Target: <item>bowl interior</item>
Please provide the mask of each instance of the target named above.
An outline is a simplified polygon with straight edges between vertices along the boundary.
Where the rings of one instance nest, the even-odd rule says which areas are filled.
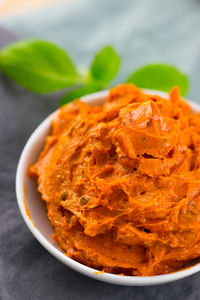
[[[110,274],[95,275],[94,269],[82,265],[63,255],[60,258],[59,254],[63,253],[56,243],[51,237],[53,230],[46,213],[45,203],[41,199],[39,192],[37,190],[37,181],[28,177],[27,172],[28,169],[31,164],[35,163],[44,145],[46,136],[50,134],[51,128],[51,121],[59,111],[56,111],[41,123],[31,136],[28,141],[22,153],[18,167],[16,179],[16,187],[18,203],[23,217],[29,228],[36,237],[45,247],[48,250],[59,259],[71,267],[89,276],[108,282],[127,285],[149,285],[158,284],[175,280],[192,274],[200,270],[200,264],[197,264],[200,260],[195,261],[196,266],[170,274],[147,277],[119,276]],[[97,93],[84,97],[83,96],[83,101],[92,105],[101,105],[108,93],[107,91]],[[200,111],[200,106],[194,102],[189,102],[192,107],[195,111]],[[167,98],[167,94],[155,91],[148,91],[148,93],[154,94],[158,94]],[[58,249],[55,254],[53,249]],[[28,216],[30,214],[31,218]],[[28,209],[29,214],[27,212]]]

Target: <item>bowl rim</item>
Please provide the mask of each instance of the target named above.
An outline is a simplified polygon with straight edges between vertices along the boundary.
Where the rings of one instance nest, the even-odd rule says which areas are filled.
[[[59,260],[65,264],[69,267],[89,277],[102,281],[114,284],[130,286],[146,286],[162,284],[180,279],[191,275],[199,271],[200,271],[200,263],[185,269],[179,270],[179,271],[167,274],[150,276],[122,276],[114,274],[103,272],[87,266],[72,259],[68,257],[48,241],[39,230],[35,227],[33,223],[27,214],[25,205],[24,204],[24,183],[23,178],[27,171],[24,167],[25,162],[28,154],[31,149],[32,144],[35,140],[39,139],[42,132],[46,129],[51,126],[51,122],[60,109],[58,109],[44,119],[37,127],[33,132],[26,143],[21,154],[18,164],[16,174],[16,179],[15,183],[16,191],[16,196],[19,208],[22,216],[25,222],[29,229],[42,246],[50,253]],[[105,99],[108,94],[108,90],[102,91],[90,94],[81,98],[81,100],[87,103],[97,102],[100,99]],[[156,94],[166,98],[168,98],[168,94],[160,91],[143,89],[144,92],[150,94]],[[190,105],[194,111],[200,111],[200,105],[190,100],[186,100]]]

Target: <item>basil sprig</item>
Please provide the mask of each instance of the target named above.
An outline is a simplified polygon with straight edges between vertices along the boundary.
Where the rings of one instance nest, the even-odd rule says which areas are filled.
[[[95,56],[91,63],[90,67],[84,73],[80,72],[79,68],[76,68],[69,55],[63,49],[52,43],[47,41],[32,39],[27,39],[9,45],[0,50],[0,70],[5,74],[27,89],[37,93],[49,93],[57,90],[61,90],[70,87],[70,91],[60,100],[60,104],[63,105],[75,99],[85,95],[102,89],[111,87],[110,82],[117,76],[121,63],[121,59],[113,47],[109,45],[100,50]],[[139,87],[144,88],[160,90],[168,92],[174,86],[179,86],[181,96],[185,95],[189,87],[187,76],[172,66],[161,64],[152,64],[133,71],[127,78],[126,82],[133,83]]]
[[[163,91],[168,92],[175,86],[179,86],[181,96],[182,95],[183,96],[187,93],[189,84],[188,81],[187,76],[179,71],[175,67],[163,64],[151,64],[153,65],[148,65],[141,68],[135,71],[128,77],[127,82],[133,83],[137,86],[141,88],[160,90]]]

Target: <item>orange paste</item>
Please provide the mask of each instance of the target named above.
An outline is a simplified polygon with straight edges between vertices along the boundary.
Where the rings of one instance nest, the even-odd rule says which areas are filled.
[[[46,144],[35,165],[30,168],[31,175],[38,177],[38,189],[47,206],[48,216],[54,228],[54,237],[68,256],[86,265],[115,274],[145,276],[169,273],[185,267],[192,260],[200,256],[200,114],[195,114],[187,103],[179,98],[178,88],[174,88],[169,95],[169,100],[156,95],[149,95],[144,93],[132,84],[123,84],[111,90],[104,104],[98,107],[92,107],[80,101],[75,101],[69,105],[63,106],[52,123],[52,133],[46,140]]]

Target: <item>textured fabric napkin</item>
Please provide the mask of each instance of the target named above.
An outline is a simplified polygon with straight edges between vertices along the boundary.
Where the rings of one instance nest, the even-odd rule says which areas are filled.
[[[24,223],[17,207],[14,182],[17,163],[24,144],[36,126],[50,113],[57,108],[57,100],[62,93],[40,96],[33,94],[18,86],[6,77],[0,75],[0,299],[4,300],[39,299],[114,299],[147,299],[166,300],[177,299],[200,299],[200,273],[173,283],[151,287],[127,287],[111,285],[93,280],[77,273],[55,259],[40,245],[29,231]],[[192,86],[189,96],[198,102],[200,86],[200,0],[167,0],[145,0],[141,1],[129,0],[120,1],[102,0],[93,1],[89,0],[83,1],[76,0],[71,3],[52,7],[43,11],[4,20],[0,20],[0,23],[22,37],[36,37],[47,38],[65,47],[78,64],[89,64],[91,56],[102,44],[112,43],[120,53],[124,62],[119,80],[123,80],[124,76],[135,67],[147,62],[166,62],[174,64],[190,75]],[[14,40],[15,36],[0,28],[0,47]]]

